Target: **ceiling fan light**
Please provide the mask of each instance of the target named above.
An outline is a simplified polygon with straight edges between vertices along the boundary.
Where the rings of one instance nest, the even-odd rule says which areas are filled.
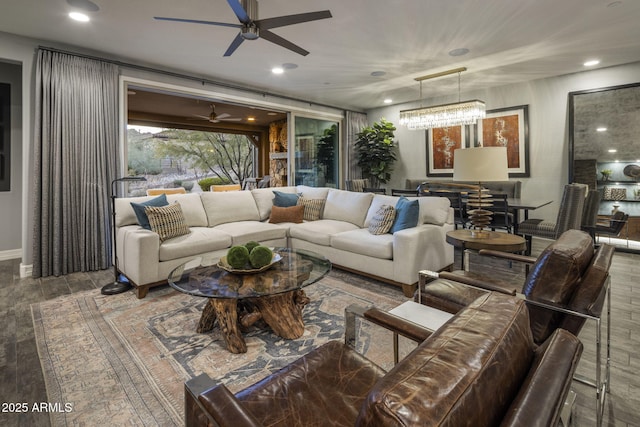
[[[255,40],[259,38],[259,29],[255,26],[243,26],[241,29],[241,35],[243,39],[248,40]]]

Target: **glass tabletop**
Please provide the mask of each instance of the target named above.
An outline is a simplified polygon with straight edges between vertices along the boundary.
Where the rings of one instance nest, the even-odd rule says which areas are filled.
[[[229,272],[217,265],[201,265],[202,259],[198,258],[179,266],[170,273],[168,280],[170,286],[181,292],[197,296],[212,298],[232,298],[237,299],[252,298],[292,291],[314,283],[326,275],[331,269],[331,262],[320,254],[305,250],[277,247],[272,250],[283,258],[267,270],[252,274],[238,274]]]

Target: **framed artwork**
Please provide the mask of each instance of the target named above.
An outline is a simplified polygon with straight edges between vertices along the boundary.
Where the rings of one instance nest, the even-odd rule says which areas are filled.
[[[426,130],[426,139],[427,147],[426,154],[427,176],[432,177],[453,177],[453,164],[454,150],[469,147],[470,135],[473,129],[468,126],[461,125],[448,127],[434,128]]]
[[[477,130],[477,146],[505,146],[507,150],[509,177],[530,177],[529,162],[529,138],[528,115],[528,105],[498,109],[487,111],[486,118],[478,121]]]

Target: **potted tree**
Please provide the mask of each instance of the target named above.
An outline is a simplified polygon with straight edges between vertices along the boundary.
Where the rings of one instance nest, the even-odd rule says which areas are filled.
[[[357,140],[355,144],[355,149],[357,157],[357,164],[362,170],[363,178],[368,178],[372,186],[376,188],[390,180],[394,162],[396,161],[397,146],[394,140],[394,132],[396,128],[392,123],[381,117],[381,120],[368,127],[363,128],[356,136]]]

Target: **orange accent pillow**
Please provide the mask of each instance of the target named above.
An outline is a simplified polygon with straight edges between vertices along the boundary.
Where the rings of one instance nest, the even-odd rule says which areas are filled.
[[[283,223],[287,222],[296,223],[302,223],[304,214],[304,205],[296,205],[298,206],[284,207],[272,206],[271,214],[269,221],[271,223]]]

